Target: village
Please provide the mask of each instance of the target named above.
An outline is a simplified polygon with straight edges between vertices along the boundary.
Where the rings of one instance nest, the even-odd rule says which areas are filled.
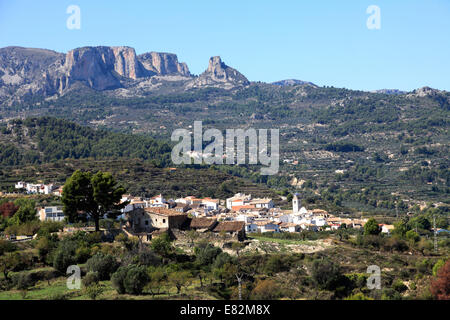
[[[255,198],[250,194],[238,193],[233,196],[224,200],[208,198],[199,198],[192,196],[174,199],[166,199],[162,194],[149,198],[138,197],[128,194],[122,196],[121,203],[127,203],[117,219],[123,222],[121,230],[130,237],[140,236],[145,241],[150,241],[154,235],[170,230],[194,230],[200,233],[210,232],[214,234],[226,234],[240,241],[246,240],[246,234],[255,233],[298,233],[304,231],[323,231],[336,230],[343,227],[347,228],[362,229],[368,219],[355,219],[338,217],[321,209],[308,209],[301,205],[300,194],[294,194],[292,201],[292,209],[284,210],[275,206],[273,199],[267,198]],[[34,184],[23,182],[17,182],[15,187],[29,194],[50,194],[61,196],[62,188],[52,184]],[[49,206],[36,209],[40,221],[54,221],[61,222],[65,221],[65,215],[61,206]],[[394,229],[394,225],[380,224],[382,233],[389,234]],[[67,232],[74,228],[65,228]]]

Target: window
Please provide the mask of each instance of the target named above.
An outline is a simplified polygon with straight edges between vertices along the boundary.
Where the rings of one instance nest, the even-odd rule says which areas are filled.
[[[166,221],[166,219],[163,219],[163,223],[167,222]]]
[[[148,225],[149,223],[149,221],[147,219],[145,222],[145,225]]]

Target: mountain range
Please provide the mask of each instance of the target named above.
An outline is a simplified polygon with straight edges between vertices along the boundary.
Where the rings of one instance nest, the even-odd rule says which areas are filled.
[[[13,105],[51,97],[56,98],[64,95],[68,92],[82,88],[92,89],[96,91],[105,91],[117,97],[141,97],[150,94],[161,94],[180,93],[192,89],[210,87],[220,88],[229,90],[248,86],[251,82],[237,70],[226,65],[218,55],[210,58],[207,69],[199,75],[195,75],[190,72],[187,63],[179,62],[176,54],[161,52],[148,52],[137,55],[134,48],[123,46],[91,46],[76,48],[65,53],[57,52],[45,49],[11,46],[0,49],[0,105]],[[302,85],[317,87],[314,83],[295,79],[288,79],[270,83],[281,87]],[[407,93],[396,89],[383,89],[372,92],[397,95]]]
[[[0,49],[0,104],[11,104],[21,102],[30,97],[46,97],[64,94],[74,87],[83,86],[99,91],[108,90],[119,90],[115,93],[123,95],[136,95],[149,91],[157,91],[163,84],[168,82],[177,83],[176,87],[183,90],[193,88],[209,86],[228,89],[249,84],[247,78],[236,70],[228,66],[217,56],[210,58],[208,68],[198,76],[192,75],[186,63],[179,62],[176,54],[157,52],[149,52],[137,55],[133,48],[124,46],[116,47],[99,46],[95,47],[83,47],[70,50],[66,54],[44,49],[16,47],[6,47]]]

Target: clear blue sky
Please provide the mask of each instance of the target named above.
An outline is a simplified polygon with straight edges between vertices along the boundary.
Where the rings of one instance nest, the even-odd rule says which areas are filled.
[[[62,52],[81,46],[110,45],[127,45],[135,48],[138,54],[149,51],[175,52],[180,60],[187,63],[192,73],[199,74],[206,68],[210,56],[220,55],[225,63],[239,70],[252,81],[264,81],[268,82],[291,78],[311,81],[317,84],[367,90],[390,88],[409,90],[427,85],[439,89],[450,90],[450,0],[294,0],[290,1],[276,0],[269,1],[259,0],[208,0],[152,1],[60,0],[50,1],[0,0],[0,47],[15,45],[27,47],[47,48]],[[66,10],[73,3],[81,8],[81,30],[69,30],[66,26],[67,15]],[[378,5],[381,10],[381,30],[370,30],[365,26],[369,15],[365,12],[369,5]]]

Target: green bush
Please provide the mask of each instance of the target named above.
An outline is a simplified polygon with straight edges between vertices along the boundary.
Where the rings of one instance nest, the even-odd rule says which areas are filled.
[[[99,278],[98,272],[93,272],[91,271],[86,274],[83,279],[83,285],[86,287],[88,287],[99,282],[100,280],[100,276]]]
[[[85,288],[85,292],[88,297],[93,300],[95,300],[104,292],[104,288],[101,284],[97,283],[94,283]]]
[[[233,261],[233,257],[228,254],[229,253],[223,252],[216,257],[212,265],[212,269],[218,268],[222,268],[225,264],[230,263]]]
[[[222,253],[221,249],[212,245],[208,243],[202,243],[193,249],[196,257],[196,261],[198,264],[206,266],[207,265],[211,265],[214,261],[218,255]]]
[[[12,252],[17,250],[17,245],[7,240],[0,240],[0,256],[2,255],[6,252]]]
[[[320,289],[332,290],[336,289],[340,279],[342,275],[340,268],[340,266],[330,260],[326,258],[322,260],[315,260],[312,265],[311,270],[311,275],[313,280]]]
[[[76,264],[76,260],[75,253],[77,248],[77,244],[73,241],[63,240],[59,244],[53,255],[53,267],[62,273],[66,273],[67,268],[71,265]]]
[[[118,263],[113,256],[109,255],[105,255],[101,253],[98,253],[92,257],[87,261],[86,266],[88,271],[93,272],[97,272],[100,280],[106,280],[110,279],[111,274],[112,274],[116,271],[118,267]]]
[[[34,285],[34,282],[32,277],[29,273],[25,272],[23,272],[16,274],[13,278],[13,282],[18,290],[26,290]]]
[[[126,293],[138,295],[142,293],[144,287],[149,281],[149,277],[146,270],[145,266],[135,266],[131,265],[127,272],[127,275],[124,281],[124,285]]]
[[[126,292],[125,288],[124,281],[127,275],[128,269],[126,266],[121,266],[123,267],[119,267],[117,271],[111,276],[111,281],[112,285],[116,290],[119,294],[123,294]]]
[[[393,289],[398,292],[401,293],[407,290],[408,289],[406,285],[399,279],[397,279],[392,285],[392,289]]]
[[[359,292],[359,293],[354,294],[344,299],[345,300],[375,300],[372,298],[368,297],[363,294],[364,293]]]
[[[112,275],[111,280],[113,286],[120,295],[125,293],[137,295],[141,294],[144,288],[149,281],[149,277],[145,266],[132,265],[121,267]]]

